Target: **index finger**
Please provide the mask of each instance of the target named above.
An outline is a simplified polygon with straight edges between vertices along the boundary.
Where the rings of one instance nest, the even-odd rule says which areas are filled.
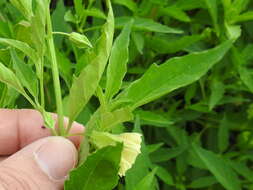
[[[41,115],[38,111],[30,109],[22,109],[18,110],[18,109],[13,110],[7,109],[0,109],[0,155],[8,155],[12,154],[16,152],[25,146],[41,138],[46,137],[52,135],[49,129],[45,128],[43,119]],[[84,126],[80,124],[75,122],[70,130],[70,134],[76,134],[84,132]],[[72,136],[68,138],[78,147],[81,141],[82,136]],[[66,117],[64,120],[64,125],[67,126],[68,120]],[[57,122],[57,115],[53,113],[53,117]]]

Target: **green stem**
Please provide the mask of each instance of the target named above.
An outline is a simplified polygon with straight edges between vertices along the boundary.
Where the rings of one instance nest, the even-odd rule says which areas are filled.
[[[4,102],[6,95],[7,91],[7,87],[8,86],[4,85],[4,90],[3,88],[2,95],[0,101],[0,106],[3,107]]]
[[[64,136],[65,134],[65,129],[63,123],[63,110],[61,92],[61,88],[60,84],[59,73],[58,69],[56,56],[54,43],[53,38],[52,25],[51,23],[50,10],[48,5],[47,16],[47,27],[48,41],[49,51],[50,53],[52,66],[53,80],[54,85],[56,102],[57,108],[58,119],[59,125],[60,135]]]
[[[57,34],[67,36],[69,36],[69,33],[61,32],[52,32],[53,34]]]
[[[44,76],[44,72],[43,57],[41,61],[40,59],[41,71],[40,75],[41,73],[40,78],[40,93],[41,97],[39,98],[41,98],[41,102],[40,102],[42,107],[45,108],[45,104],[44,89],[44,78],[43,74]]]

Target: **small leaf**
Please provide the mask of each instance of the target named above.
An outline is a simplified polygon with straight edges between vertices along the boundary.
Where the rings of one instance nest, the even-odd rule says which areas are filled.
[[[18,79],[12,71],[5,66],[0,62],[0,81],[10,86],[19,92],[19,93],[24,94],[25,92],[21,84]]]
[[[128,45],[129,47],[129,37],[130,35],[132,22],[126,25],[119,36],[118,36],[113,45],[109,62],[107,69],[106,93],[105,93],[107,100],[109,100],[120,90],[122,83],[124,77],[127,71],[127,64],[129,55]]]
[[[172,17],[183,22],[190,22],[191,20],[190,18],[184,11],[180,9],[176,6],[171,6],[169,7],[161,8],[161,10],[160,10],[162,14],[171,16]]]
[[[146,176],[137,184],[136,183],[136,188],[135,186],[134,190],[139,190],[150,189],[153,183],[155,178],[155,174],[157,170],[157,168],[154,168],[152,172],[151,172]]]
[[[29,57],[31,57],[32,60],[36,63],[38,59],[37,60],[36,53],[28,44],[27,44],[23,42],[17,40],[2,38],[0,38],[0,44],[2,44],[10,46],[15,48],[21,51],[26,55]]]
[[[106,19],[106,15],[100,10],[96,8],[90,8],[92,9],[87,9],[83,10],[83,14],[87,15],[85,16],[90,16],[103,19]]]
[[[253,11],[250,11],[246,12],[240,15],[236,16],[232,19],[231,23],[235,23],[248,21],[253,20]]]
[[[223,119],[222,119],[218,129],[218,145],[220,152],[222,152],[226,150],[229,145],[229,125],[230,125],[225,115]]]
[[[142,34],[138,32],[134,32],[133,34],[132,32],[132,38],[134,42],[136,47],[140,54],[143,54],[143,50],[145,41],[143,36]]]
[[[205,2],[207,6],[209,12],[211,16],[213,23],[214,26],[217,33],[219,34],[218,18],[218,14],[217,1],[215,0],[205,0]]]
[[[64,189],[67,190],[111,190],[117,185],[118,179],[118,175],[119,165],[121,157],[122,148],[122,144],[118,144],[117,146],[108,146],[103,148],[88,156],[86,161],[77,168],[71,171],[70,174],[69,179],[65,181]]]
[[[157,169],[156,175],[164,182],[168,185],[174,185],[174,183],[172,175],[164,168],[159,166],[155,166]]]
[[[215,78],[214,78],[211,84],[211,94],[209,102],[209,110],[212,110],[222,98],[225,92],[225,87],[221,81]]]
[[[31,94],[34,98],[38,98],[38,82],[36,74],[33,71],[31,67],[26,64],[20,59],[14,49],[13,51],[12,49],[11,54],[11,55],[13,63],[14,68],[16,72],[17,77],[19,78],[22,83],[24,87],[26,87]]]
[[[113,0],[113,3],[125,6],[126,7],[133,12],[136,12],[137,10],[137,5],[135,1],[131,0]]]
[[[240,182],[237,176],[229,165],[223,159],[212,152],[204,149],[195,144],[193,146],[194,153],[195,152],[205,165],[206,167],[216,178],[227,190],[240,190]]]
[[[191,188],[195,189],[196,188],[206,188],[212,186],[212,185],[217,183],[217,180],[212,176],[204,176],[206,177],[201,177],[193,181],[192,182],[188,187]]]
[[[74,32],[73,32],[69,34],[69,40],[73,42],[77,47],[82,48],[91,48],[93,47],[89,40],[88,39],[85,35]]]
[[[155,32],[164,33],[172,33],[179,34],[183,32],[182,30],[169,27],[165,25],[159,24],[161,23],[156,22],[151,19],[145,18],[136,17],[134,20],[133,29],[140,30]],[[122,27],[124,26],[131,21],[132,17],[118,17],[116,20],[116,26],[118,27]]]
[[[140,79],[135,81],[118,96],[117,101],[130,100],[133,109],[138,107],[162,96],[178,88],[182,87],[191,83],[197,80],[202,76],[216,63],[222,59],[222,58],[231,46],[231,41],[228,41],[215,48],[205,51],[197,53],[193,53],[182,57],[170,59],[164,63],[160,65],[152,65]]]
[[[30,19],[33,15],[32,8],[32,0],[10,0],[10,1],[13,5],[14,6],[24,15],[24,17],[28,19],[29,21]]]

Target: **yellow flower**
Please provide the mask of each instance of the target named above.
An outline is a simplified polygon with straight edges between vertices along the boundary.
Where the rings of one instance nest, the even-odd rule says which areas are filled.
[[[123,143],[123,147],[120,164],[119,174],[120,176],[124,176],[127,170],[131,168],[135,161],[138,155],[141,151],[141,134],[137,133],[123,133],[118,135],[105,132],[100,132],[94,131],[91,136],[92,143],[99,148],[103,148],[103,147],[111,145],[115,145],[117,142],[122,143]]]

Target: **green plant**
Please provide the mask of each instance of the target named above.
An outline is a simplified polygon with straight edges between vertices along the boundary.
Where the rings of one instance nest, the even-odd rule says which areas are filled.
[[[46,125],[54,134],[68,137],[72,124],[76,120],[86,125],[84,136],[79,155],[79,166],[70,173],[70,177],[65,183],[65,189],[105,190],[116,189],[136,190],[143,189],[220,189],[237,190],[243,188],[252,189],[251,168],[252,131],[250,127],[252,120],[252,106],[246,105],[252,98],[252,73],[250,67],[252,45],[248,41],[252,41],[252,23],[243,24],[252,19],[250,0],[199,0],[156,1],[152,0],[112,0],[92,0],[84,1],[80,0],[68,1],[74,4],[69,6],[61,0],[56,4],[47,0],[13,0],[9,2],[4,0],[0,5],[0,45],[0,107],[33,107],[42,113]],[[55,129],[53,120],[48,112],[56,110],[59,118],[59,130]],[[63,115],[70,117],[67,128],[63,126]],[[119,177],[124,177],[125,182],[119,181]]]

